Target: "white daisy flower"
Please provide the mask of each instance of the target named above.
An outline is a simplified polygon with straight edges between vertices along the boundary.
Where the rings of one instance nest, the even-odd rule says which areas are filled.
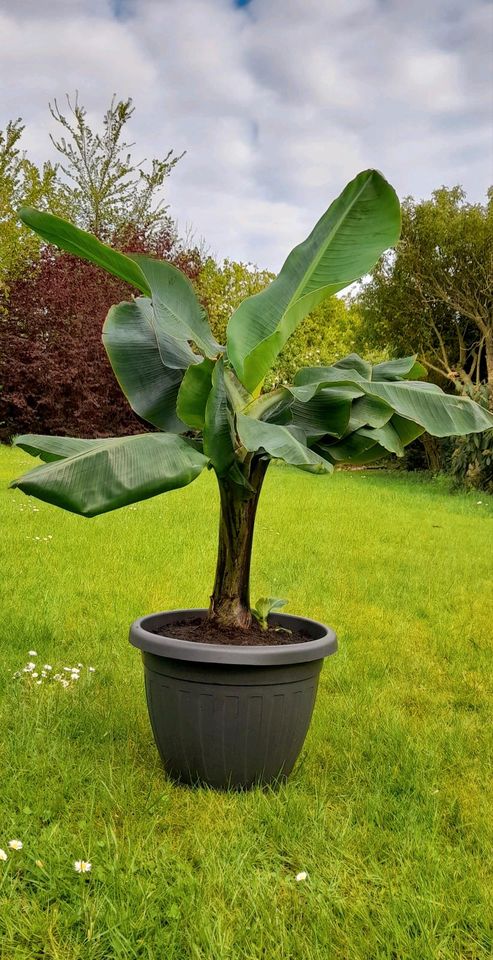
[[[70,674],[71,680],[75,681],[79,679],[80,677],[78,672],[74,672]]]
[[[83,873],[90,872],[92,866],[90,861],[79,860],[74,862],[74,870],[79,873]]]
[[[36,681],[36,683],[37,685],[42,684],[43,680],[42,682],[42,679],[40,679]]]
[[[6,852],[2,849],[0,849],[0,861],[6,861],[8,858],[8,856]]]
[[[29,650],[28,653],[28,655],[32,657],[37,656],[37,652],[34,650]]]
[[[95,672],[95,668],[93,666],[89,666],[89,672]]]
[[[303,871],[301,872],[300,872],[296,875],[295,880],[298,882],[306,880],[308,876],[307,872]]]
[[[32,672],[32,678],[36,678],[38,677],[38,673],[36,671]]]
[[[10,849],[17,850],[21,850],[23,847],[23,842],[17,839],[13,839],[8,842],[8,846]]]
[[[44,670],[46,671],[50,671],[52,670],[52,666],[48,664],[44,664],[43,667]]]
[[[64,687],[68,687],[69,685],[69,681],[65,679],[62,679],[61,681],[61,685]]]

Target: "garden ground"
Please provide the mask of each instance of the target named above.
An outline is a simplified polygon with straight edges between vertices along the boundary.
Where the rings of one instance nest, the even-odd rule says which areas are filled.
[[[253,599],[265,594],[290,598],[288,610],[328,622],[339,632],[340,652],[325,663],[313,723],[300,760],[288,784],[276,790],[234,794],[175,786],[165,778],[148,727],[139,654],[127,642],[127,625],[138,615],[159,609],[206,604],[213,580],[217,503],[212,475],[205,473],[189,488],[92,520],[71,516],[5,487],[8,481],[34,464],[25,454],[0,448],[2,586],[0,708],[0,845],[9,857],[0,863],[0,957],[6,960],[340,960],[487,960],[493,951],[493,801],[492,790],[493,502],[485,495],[450,495],[445,483],[397,473],[362,471],[322,478],[275,466],[270,469],[260,504],[253,567]],[[12,677],[29,661],[53,666],[53,672],[82,663],[79,680],[62,683]],[[92,872],[78,875],[73,861],[90,860]],[[10,839],[22,840],[22,851],[8,848]]]

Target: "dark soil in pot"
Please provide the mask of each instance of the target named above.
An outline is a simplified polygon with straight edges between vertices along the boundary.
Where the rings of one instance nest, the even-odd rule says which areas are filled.
[[[232,628],[218,627],[212,622],[198,617],[193,620],[178,622],[156,630],[157,635],[175,638],[198,643],[243,646],[283,645],[311,641],[313,638],[308,631],[301,629],[288,630],[281,627],[270,626],[264,630],[254,621],[249,631]]]

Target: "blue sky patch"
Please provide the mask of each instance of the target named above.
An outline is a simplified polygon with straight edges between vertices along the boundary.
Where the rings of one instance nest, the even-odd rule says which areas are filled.
[[[113,15],[118,19],[124,19],[128,12],[128,5],[127,0],[111,0],[111,7]]]

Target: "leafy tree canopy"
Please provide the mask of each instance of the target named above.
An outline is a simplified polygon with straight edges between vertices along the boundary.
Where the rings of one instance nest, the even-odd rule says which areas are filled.
[[[490,189],[486,204],[469,204],[462,188],[457,186],[435,190],[430,200],[418,201],[408,198],[402,203],[403,223],[401,239],[395,251],[388,252],[373,270],[370,282],[359,290],[357,301],[362,312],[366,338],[377,347],[385,344],[391,351],[418,352],[436,376],[456,384],[460,390],[470,392],[482,382],[487,382],[493,396],[493,190]]]
[[[63,212],[63,208],[59,199],[56,180],[56,167],[46,162],[40,170],[21,151],[19,142],[25,129],[20,118],[8,123],[4,130],[0,130],[0,294],[5,294],[10,283],[22,274],[27,264],[39,251],[40,241],[37,236],[21,227],[18,220],[18,209],[22,203],[33,204],[40,208]]]

